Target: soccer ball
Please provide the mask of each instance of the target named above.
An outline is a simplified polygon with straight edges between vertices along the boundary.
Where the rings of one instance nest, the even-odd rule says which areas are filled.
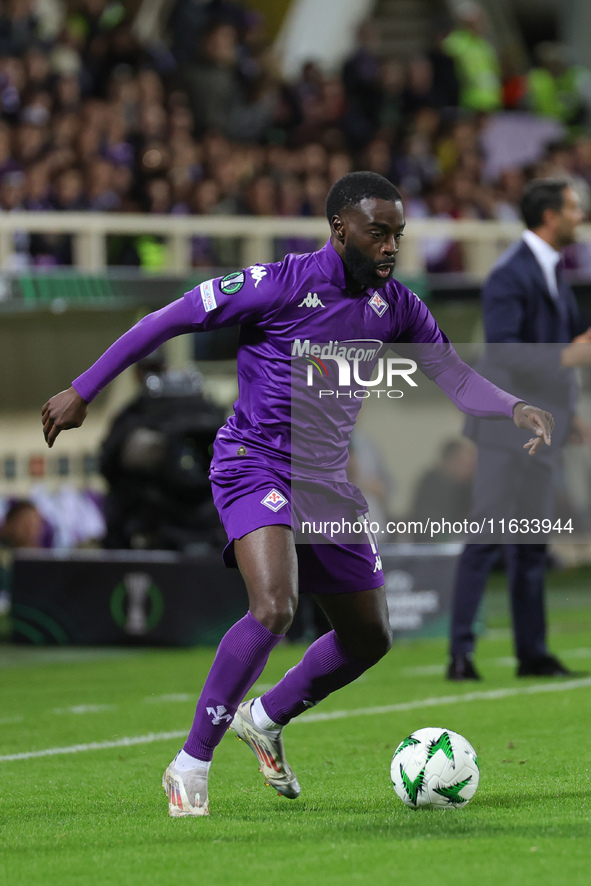
[[[464,737],[448,729],[429,727],[417,730],[400,743],[393,756],[391,766],[391,776],[395,792],[405,804],[414,808],[423,807],[456,808],[466,806],[475,793],[479,782],[479,767],[476,752]]]

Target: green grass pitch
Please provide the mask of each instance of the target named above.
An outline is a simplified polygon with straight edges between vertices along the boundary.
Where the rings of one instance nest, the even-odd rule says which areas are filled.
[[[284,734],[288,755],[303,787],[300,799],[289,802],[264,785],[253,754],[229,732],[216,753],[210,781],[211,816],[207,819],[169,819],[160,777],[190,725],[197,694],[212,658],[212,649],[176,650],[26,649],[0,645],[0,882],[12,886],[108,886],[112,884],[263,884],[267,886],[420,883],[460,886],[576,886],[588,883],[591,833],[591,677],[582,673],[572,680],[519,680],[514,676],[504,594],[496,590],[487,598],[489,631],[479,644],[477,661],[486,679],[480,684],[456,685],[443,680],[444,639],[426,639],[398,643],[386,659],[355,683],[291,724]],[[479,753],[481,784],[472,802],[462,810],[410,810],[396,798],[389,779],[390,759],[400,739],[422,726],[444,726],[465,735]],[[581,570],[553,574],[549,599],[552,650],[579,672],[591,671],[591,571]],[[275,651],[257,687],[262,691],[302,656],[301,647],[283,646]],[[22,759],[5,759],[18,753],[67,748],[76,750]]]

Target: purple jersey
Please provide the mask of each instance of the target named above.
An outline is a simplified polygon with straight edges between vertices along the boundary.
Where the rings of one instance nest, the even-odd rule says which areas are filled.
[[[91,368],[72,383],[80,395],[88,401],[121,370],[152,351],[166,339],[183,332],[209,330],[241,324],[238,354],[239,396],[232,415],[218,434],[213,463],[214,470],[238,455],[290,468],[292,458],[308,468],[308,473],[340,475],[346,464],[350,433],[362,400],[344,397],[327,406],[310,400],[300,409],[304,388],[293,383],[295,361],[330,355],[362,362],[370,374],[384,343],[414,343],[434,345],[420,365],[461,410],[480,417],[510,417],[518,400],[486,381],[460,360],[425,305],[415,294],[396,280],[360,293],[351,293],[346,286],[344,265],[330,242],[317,252],[286,256],[282,262],[255,266],[205,282],[185,294],[184,298],[149,316],[118,340]],[[297,452],[292,451],[292,427],[295,405],[297,413]]]

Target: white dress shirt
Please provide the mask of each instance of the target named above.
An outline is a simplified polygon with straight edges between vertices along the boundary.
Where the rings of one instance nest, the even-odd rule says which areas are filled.
[[[532,231],[528,229],[523,232],[522,238],[533,253],[542,271],[551,295],[556,301],[559,297],[556,275],[556,268],[561,257],[559,252],[552,247],[545,241]]]

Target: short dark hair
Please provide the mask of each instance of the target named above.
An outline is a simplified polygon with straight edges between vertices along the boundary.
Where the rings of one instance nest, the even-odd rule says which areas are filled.
[[[543,215],[546,209],[561,210],[564,202],[564,190],[571,186],[567,178],[546,178],[544,179],[534,179],[527,184],[524,190],[521,202],[521,212],[523,220],[528,229],[534,229],[541,226],[544,222]]]
[[[401,195],[395,186],[386,178],[376,173],[367,171],[347,173],[335,182],[329,192],[326,202],[326,214],[329,221],[344,208],[356,206],[364,199],[369,198],[382,199],[394,202],[402,202]]]
[[[3,525],[5,525],[19,518],[21,514],[31,510],[36,511],[37,509],[35,505],[32,501],[24,499],[17,500],[13,500],[9,505],[5,514]]]

